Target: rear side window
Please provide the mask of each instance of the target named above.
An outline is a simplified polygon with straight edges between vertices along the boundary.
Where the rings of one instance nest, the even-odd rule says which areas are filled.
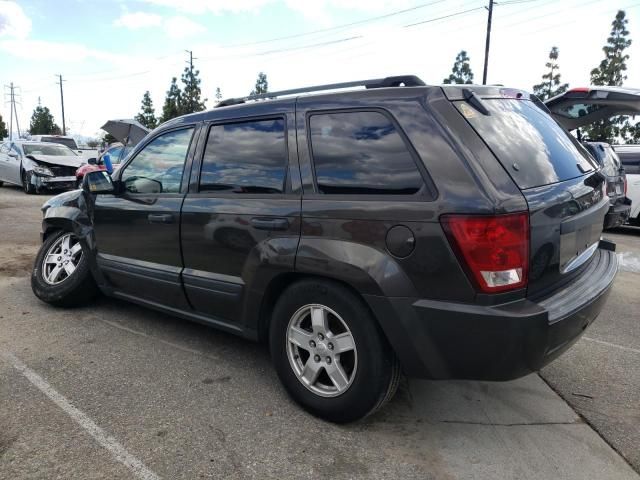
[[[640,174],[640,151],[636,152],[618,152],[618,155],[621,161],[624,168],[626,174]]]
[[[520,188],[525,189],[559,182],[580,176],[596,168],[589,155],[576,139],[563,129],[545,112],[527,100],[503,99],[487,99],[482,101],[489,111],[489,115],[482,114],[465,102],[455,102],[456,107],[483,139]]]
[[[423,179],[407,146],[391,121],[380,112],[364,111],[366,112],[345,112],[310,115],[309,123],[312,153],[318,190],[324,194],[357,194],[410,195],[418,193],[424,186]]]
[[[242,122],[212,126],[209,132],[201,170],[199,191],[218,191],[226,193],[283,193],[285,186],[287,155],[285,136],[285,124],[282,118],[277,119]]]
[[[591,153],[601,166],[604,174],[611,177],[619,175],[620,163],[618,156],[610,146],[606,146],[603,144],[585,144],[585,148]]]

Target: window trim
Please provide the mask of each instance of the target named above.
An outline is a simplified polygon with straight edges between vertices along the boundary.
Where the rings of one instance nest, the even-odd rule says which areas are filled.
[[[378,107],[349,107],[345,108],[338,108],[309,110],[305,111],[305,133],[314,189],[312,193],[305,192],[304,197],[308,199],[354,200],[369,200],[376,201],[383,200],[414,201],[435,201],[438,196],[436,188],[417,151],[391,112],[386,109]],[[340,194],[323,193],[319,191],[316,174],[316,168],[311,137],[311,129],[310,125],[311,117],[315,115],[321,115],[345,113],[366,113],[372,112],[381,114],[391,123],[403,142],[413,161],[423,181],[423,188],[414,194]]]
[[[199,124],[188,124],[186,125],[181,125],[160,132],[142,145],[136,145],[135,149],[137,150],[126,163],[119,167],[117,181],[121,186],[120,194],[139,196],[144,195],[169,196],[184,195],[184,183],[185,175],[189,161],[190,154],[194,145],[194,139],[197,139],[197,135],[199,131]],[[123,176],[126,170],[130,165],[147,146],[160,137],[167,134],[182,130],[188,130],[189,128],[193,131],[185,156],[182,175],[180,183],[180,188],[178,192],[146,193],[136,193],[126,190],[123,179]]]
[[[198,153],[198,159],[199,165],[194,180],[196,187],[196,192],[190,192],[190,195],[197,195],[203,198],[214,198],[221,197],[254,199],[259,198],[279,199],[290,198],[291,194],[291,181],[289,173],[289,161],[288,122],[286,114],[268,114],[264,115],[218,119],[209,122],[205,122],[203,129],[204,134],[203,139],[202,151]],[[201,191],[200,186],[201,173],[204,165],[204,160],[208,139],[212,128],[230,124],[246,123],[264,121],[270,120],[282,120],[284,126],[283,133],[283,139],[285,148],[284,153],[284,167],[283,193],[241,193],[209,190]]]

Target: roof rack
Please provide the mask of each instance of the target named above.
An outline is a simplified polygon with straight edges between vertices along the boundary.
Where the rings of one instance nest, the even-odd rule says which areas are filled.
[[[242,97],[232,98],[226,99],[218,103],[215,108],[245,103],[250,100],[273,99],[281,96],[313,92],[339,89],[357,87],[364,87],[368,89],[379,88],[404,86],[409,87],[426,85],[420,78],[414,75],[406,75],[402,76],[394,76],[378,79],[373,79],[356,81],[305,87],[274,92],[269,92],[261,94],[255,94]]]

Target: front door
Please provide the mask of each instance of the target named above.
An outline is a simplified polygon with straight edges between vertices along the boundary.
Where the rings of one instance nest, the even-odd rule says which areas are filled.
[[[185,194],[187,181],[183,179],[186,161],[191,155],[196,143],[192,139],[197,127],[187,126],[160,134],[149,141],[115,177],[118,193],[111,195],[98,195],[96,199],[94,225],[98,254],[98,263],[118,296],[168,307],[189,309],[180,281],[182,266],[180,247],[180,211]]]
[[[192,189],[186,197],[182,212],[182,243],[185,266],[183,280],[188,299],[195,310],[226,324],[236,324],[242,316],[242,308],[253,308],[246,299],[250,289],[260,290],[267,282],[267,278],[281,271],[292,271],[299,237],[300,194],[291,192],[292,175],[299,180],[295,144],[295,131],[293,123],[287,127],[287,119],[293,122],[293,115],[281,115],[214,124],[202,130],[204,151],[192,175]],[[292,150],[292,166],[289,168],[289,146]]]

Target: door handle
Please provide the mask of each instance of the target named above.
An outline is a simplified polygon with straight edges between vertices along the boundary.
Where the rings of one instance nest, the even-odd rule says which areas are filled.
[[[149,214],[147,217],[149,222],[151,223],[162,224],[169,224],[173,223],[174,218],[172,214]]]
[[[289,223],[288,219],[284,218],[266,218],[256,217],[251,219],[251,225],[255,228],[261,230],[285,230],[289,227]]]

